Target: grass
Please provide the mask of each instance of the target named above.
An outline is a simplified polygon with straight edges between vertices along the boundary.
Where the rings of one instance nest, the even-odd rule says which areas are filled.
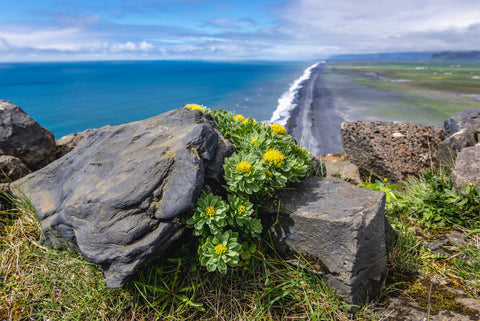
[[[473,77],[480,77],[480,65],[457,65],[410,62],[400,63],[364,62],[328,62],[329,70],[342,75],[348,75],[356,86],[350,90],[354,92],[362,88],[373,90],[363,101],[348,101],[354,106],[365,109],[364,113],[400,120],[422,120],[423,122],[439,124],[452,115],[465,109],[471,109],[480,108],[480,101],[469,95],[480,95],[480,80]],[[388,95],[380,95],[380,99],[375,98],[375,93],[389,93],[393,99],[389,101]]]
[[[323,320],[381,320],[386,316],[391,297],[415,301],[421,310],[434,314],[443,309],[474,316],[476,312],[464,307],[455,300],[458,296],[480,299],[480,226],[478,211],[459,216],[440,211],[440,215],[449,217],[442,226],[437,220],[426,221],[423,213],[441,207],[453,212],[459,210],[457,205],[446,206],[452,198],[446,197],[437,203],[429,201],[436,190],[449,191],[450,183],[443,175],[428,173],[410,182],[387,207],[387,215],[398,235],[388,247],[389,261],[387,278],[381,297],[367,305],[353,310],[315,273],[308,268],[309,263],[300,257],[290,258],[289,263],[275,251],[267,240],[259,244],[260,251],[245,266],[232,269],[225,275],[208,272],[199,264],[191,237],[186,235],[179,246],[142,270],[123,289],[110,289],[105,286],[102,273],[98,266],[86,262],[81,256],[69,251],[55,251],[42,246],[40,227],[31,204],[23,197],[14,200],[14,210],[0,213],[7,226],[1,231],[0,248],[0,320],[81,320]],[[436,234],[450,230],[455,226],[464,230],[464,244],[450,244],[455,248],[448,256],[436,255],[424,246]],[[467,196],[479,205],[480,199],[476,191]],[[462,290],[461,294],[453,294],[447,290],[452,288]]]
[[[318,275],[299,266],[308,266],[308,262],[302,260],[296,265],[287,264],[267,243],[263,252],[259,252],[250,261],[248,266],[236,268],[224,275],[209,273],[199,264],[193,244],[189,238],[184,239],[184,245],[167,254],[165,259],[153,263],[139,272],[135,278],[123,289],[110,289],[106,287],[99,267],[86,262],[81,256],[69,251],[56,251],[43,247],[40,243],[40,227],[33,209],[26,198],[15,199],[14,212],[2,212],[3,216],[8,216],[12,219],[2,232],[0,243],[0,320],[42,320],[46,316],[50,320],[212,320],[285,320],[290,319],[351,320],[348,308]],[[372,313],[368,311],[363,314],[368,316]]]
[[[478,64],[474,65],[455,65],[440,63],[405,62],[403,63],[360,62],[356,63],[332,63],[333,66],[341,71],[348,72],[354,71],[365,76],[366,73],[377,73],[382,76],[381,80],[392,80],[395,82],[385,81],[382,82],[393,84],[401,88],[402,86],[407,87],[411,86],[450,91],[466,94],[480,94],[479,86],[480,82],[480,67]],[[399,79],[404,81],[397,82]]]

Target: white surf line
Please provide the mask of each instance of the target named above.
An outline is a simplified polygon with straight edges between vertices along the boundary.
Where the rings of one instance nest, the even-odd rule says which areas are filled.
[[[271,118],[269,123],[278,123],[284,126],[286,125],[288,120],[290,117],[290,112],[297,106],[298,92],[302,86],[303,83],[310,78],[311,70],[318,66],[320,63],[324,63],[324,61],[315,64],[307,68],[304,72],[300,78],[296,79],[287,91],[283,93],[281,97],[278,100],[278,105]]]

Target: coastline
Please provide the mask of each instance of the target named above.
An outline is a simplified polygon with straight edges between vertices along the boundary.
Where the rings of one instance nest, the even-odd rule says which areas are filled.
[[[328,88],[322,75],[326,71],[325,63],[319,63],[312,68],[309,78],[302,82],[298,92],[296,105],[291,111],[287,126],[288,133],[293,136],[299,145],[308,149],[313,156],[323,156],[327,154],[342,152],[343,150],[340,135],[340,126],[342,122],[347,120],[338,107],[334,93]]]

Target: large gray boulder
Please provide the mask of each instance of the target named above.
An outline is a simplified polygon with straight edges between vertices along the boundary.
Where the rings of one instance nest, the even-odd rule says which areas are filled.
[[[384,214],[385,192],[362,189],[337,178],[320,178],[316,177],[304,181],[294,188],[281,191],[273,202],[262,208],[262,215],[279,219],[274,229],[274,237],[277,249],[283,252],[291,250],[296,251],[312,261],[313,266],[320,270],[331,284],[347,302],[358,305],[378,295],[386,272],[387,264],[386,242],[391,228]]]
[[[107,126],[93,131],[71,152],[40,170],[16,182],[13,187],[23,189],[37,211],[46,242],[56,248],[75,244],[88,261],[100,264],[104,272],[107,286],[120,288],[136,270],[146,262],[156,257],[182,234],[187,211],[192,208],[205,183],[205,179],[215,180],[221,177],[223,160],[233,149],[218,130],[211,116],[197,111],[177,109],[149,119],[113,127]]]
[[[444,122],[444,128],[448,137],[439,144],[437,158],[438,162],[442,167],[453,168],[455,161],[455,159],[459,152],[465,148],[473,146],[479,142],[480,128],[480,109],[468,109],[454,115]]]
[[[452,172],[452,179],[458,187],[462,188],[471,183],[476,186],[480,187],[480,144],[470,147],[462,149],[457,156],[454,169]]]
[[[40,125],[20,108],[7,101],[0,100],[0,155],[7,155],[14,156],[21,160],[30,170],[34,171],[46,165],[55,159],[55,141],[53,133],[47,130]]]
[[[454,115],[448,119],[444,122],[444,127],[447,137],[463,129],[469,129],[472,133],[476,134],[480,133],[480,109],[468,109],[460,112]]]
[[[441,127],[435,126],[428,126],[410,123],[371,121],[353,121],[351,122],[343,122],[341,126],[341,135],[343,146],[351,162],[367,173],[390,179],[395,182],[405,182],[409,176],[417,176],[423,170],[429,169],[435,164],[438,144],[445,139],[445,134]]]
[[[463,127],[462,129],[454,133],[438,144],[437,158],[437,162],[441,167],[450,168],[454,167],[455,160],[459,152],[465,148],[473,146],[476,144],[475,136],[473,135],[471,131]]]

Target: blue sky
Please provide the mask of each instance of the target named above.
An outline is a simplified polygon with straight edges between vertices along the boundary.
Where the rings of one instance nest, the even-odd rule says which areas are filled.
[[[74,60],[155,59],[262,60],[303,60],[322,59],[334,54],[411,51],[480,50],[480,0],[382,0],[204,0],[0,0],[0,61],[51,61]]]

